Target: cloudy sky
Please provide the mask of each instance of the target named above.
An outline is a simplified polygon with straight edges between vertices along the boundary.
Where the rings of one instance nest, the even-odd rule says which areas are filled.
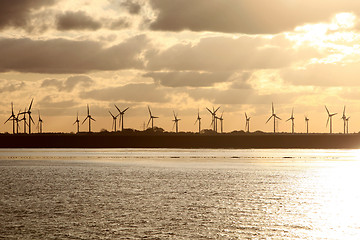
[[[112,119],[107,111],[116,112],[115,103],[122,109],[130,107],[125,116],[125,127],[141,129],[148,120],[148,104],[155,115],[161,117],[154,123],[168,131],[172,130],[172,111],[176,111],[180,119],[180,131],[196,131],[195,122],[199,108],[204,128],[210,128],[211,117],[204,107],[220,107],[219,113],[224,112],[224,131],[244,130],[245,122],[244,112],[251,116],[251,130],[272,131],[272,123],[264,124],[271,113],[271,102],[274,102],[277,115],[283,119],[278,126],[278,131],[290,131],[292,123],[283,121],[290,117],[292,107],[295,115],[295,131],[305,132],[304,114],[310,117],[310,132],[327,132],[326,124],[327,116],[324,105],[337,114],[333,120],[334,132],[342,131],[341,115],[345,104],[350,119],[349,126],[350,132],[360,131],[360,58],[360,1],[348,0],[271,0],[107,0],[15,0],[0,1],[0,117],[5,121],[11,114],[10,102],[14,102],[14,111],[24,110],[34,97],[33,118],[37,121],[39,109],[43,118],[45,131],[75,131],[74,123],[77,111],[81,121],[86,117],[86,104],[90,104],[91,114],[96,120],[93,130],[111,129]],[[11,123],[0,127],[0,132],[11,131]],[[86,130],[85,123],[80,130]]]

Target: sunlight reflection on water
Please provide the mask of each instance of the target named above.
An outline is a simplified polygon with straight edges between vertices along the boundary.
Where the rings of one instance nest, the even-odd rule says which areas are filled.
[[[31,149],[0,149],[0,176],[3,182],[0,186],[0,235],[6,238],[39,239],[73,238],[88,239],[111,239],[123,237],[133,238],[190,239],[219,238],[223,239],[246,238],[311,239],[360,239],[360,192],[358,188],[360,163],[359,150],[312,150],[290,149],[242,150],[205,149]]]

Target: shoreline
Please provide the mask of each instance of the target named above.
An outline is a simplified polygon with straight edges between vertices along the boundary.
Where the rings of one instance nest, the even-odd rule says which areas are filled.
[[[360,148],[360,134],[304,134],[300,133],[296,134],[276,133],[244,133],[206,134],[184,133],[156,133],[152,134],[144,133],[85,133],[73,134],[63,133],[25,134],[0,134],[0,148],[178,148],[201,149],[199,148],[220,149],[261,149],[274,148],[323,149],[355,149]]]

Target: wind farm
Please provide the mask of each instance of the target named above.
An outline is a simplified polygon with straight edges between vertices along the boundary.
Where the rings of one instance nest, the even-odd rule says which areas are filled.
[[[19,139],[33,136],[39,138],[43,137],[50,138],[55,148],[57,143],[61,145],[57,139],[67,138],[65,146],[72,147],[69,143],[74,143],[73,147],[85,147],[89,146],[108,147],[192,147],[212,147],[257,148],[261,147],[296,148],[311,148],[336,146],[339,147],[353,147],[353,141],[360,145],[360,133],[355,133],[349,134],[349,122],[350,116],[346,116],[346,106],[343,107],[343,114],[341,118],[343,126],[343,133],[333,133],[333,117],[338,113],[331,113],[326,105],[325,110],[327,118],[326,127],[329,127],[329,133],[309,133],[309,118],[305,114],[305,132],[295,132],[295,121],[294,108],[291,109],[291,115],[285,122],[291,122],[290,132],[280,132],[276,131],[278,123],[281,119],[275,112],[274,103],[271,103],[271,115],[264,124],[273,121],[273,132],[254,131],[250,131],[250,121],[251,117],[245,112],[244,116],[245,130],[224,131],[224,111],[221,106],[211,108],[206,107],[202,110],[210,113],[211,121],[210,125],[211,129],[203,129],[200,114],[200,108],[198,109],[194,125],[197,125],[196,131],[180,131],[178,114],[173,109],[171,122],[173,122],[172,131],[167,132],[158,125],[155,126],[154,120],[159,118],[159,116],[155,116],[149,106],[147,107],[148,113],[147,129],[141,130],[129,128],[124,128],[124,114],[130,108],[127,107],[122,110],[115,104],[114,105],[118,113],[114,115],[111,110],[107,110],[112,120],[111,131],[104,131],[96,132],[92,131],[92,123],[96,121],[94,117],[90,114],[90,105],[86,104],[86,114],[81,125],[85,124],[88,120],[87,128],[80,129],[79,113],[77,112],[75,121],[71,124],[76,126],[76,133],[62,133],[44,132],[43,127],[43,118],[38,109],[37,133],[31,132],[31,124],[35,124],[32,115],[32,111],[34,99],[31,99],[30,105],[16,115],[14,111],[14,105],[11,101],[10,115],[3,124],[12,123],[12,134],[1,134],[2,142],[6,142],[6,138]],[[39,140],[38,146],[36,141],[25,141],[33,144],[20,143],[23,141],[16,140],[16,143],[2,146],[14,147],[19,146],[45,147],[49,146],[49,141],[44,142]],[[346,138],[341,140],[341,144],[337,143],[340,134]],[[106,140],[116,138],[115,145]],[[82,139],[79,143],[73,142],[72,138]],[[22,132],[19,124],[22,120],[24,122]],[[95,139],[93,144],[84,139]],[[163,142],[159,139],[168,139],[169,142]],[[216,114],[221,109],[221,116]],[[119,129],[116,127],[119,122]],[[347,139],[351,139],[350,144]],[[197,135],[202,137],[194,137]],[[186,139],[186,143],[182,142]]]

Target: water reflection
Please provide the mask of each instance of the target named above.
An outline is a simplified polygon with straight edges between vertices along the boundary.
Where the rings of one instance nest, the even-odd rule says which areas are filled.
[[[287,239],[360,239],[360,193],[358,189],[360,163],[358,150],[225,150],[125,149],[97,149],[93,150],[75,149],[45,149],[20,150],[2,149],[0,153],[0,177],[4,184],[0,184],[0,235],[5,238],[40,239],[69,238],[92,239],[110,239],[119,238],[200,239],[268,238]]]

